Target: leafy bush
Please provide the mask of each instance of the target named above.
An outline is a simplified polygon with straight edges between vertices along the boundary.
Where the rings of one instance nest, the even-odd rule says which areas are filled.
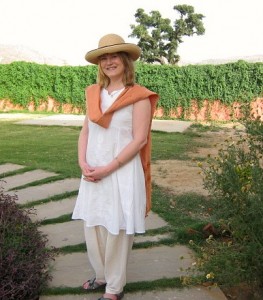
[[[17,196],[11,196],[0,191],[0,300],[25,299],[30,300],[37,299],[40,293],[47,283],[51,278],[49,270],[49,263],[54,258],[56,252],[46,249],[47,238],[37,230],[38,224],[31,221],[30,216],[31,211],[19,208],[16,202]]]
[[[201,258],[199,266],[210,279],[212,274],[213,280],[222,285],[234,285],[246,282],[252,285],[259,286],[263,286],[263,213],[263,123],[258,120],[250,120],[245,122],[246,134],[241,134],[236,140],[232,139],[226,142],[225,147],[220,150],[217,157],[207,159],[208,166],[203,168],[204,178],[204,186],[210,192],[216,218],[219,222],[218,227],[219,239],[211,235],[207,240],[205,246],[201,248]],[[228,237],[223,237],[225,232],[228,232]]]
[[[251,63],[243,61],[238,62],[218,65],[190,65],[181,67],[168,65],[156,65],[146,64],[139,62],[136,65],[136,77],[138,83],[160,94],[160,101],[158,101],[158,106],[162,107],[169,117],[169,111],[178,107],[185,109],[189,108],[192,100],[196,100],[201,108],[204,99],[212,101],[220,100],[224,105],[231,106],[234,102],[245,103],[249,102],[263,95],[263,63]],[[10,100],[15,104],[19,104],[26,109],[32,100],[37,106],[44,100],[50,97],[63,104],[71,104],[85,111],[85,100],[84,91],[85,87],[96,82],[96,78],[97,66],[92,65],[82,66],[56,66],[40,65],[35,63],[19,62],[14,62],[10,64],[0,64],[0,99],[6,99]]]
[[[10,64],[0,64],[0,99],[10,99],[13,103],[18,104],[26,109],[31,101],[38,105],[49,97],[53,98],[60,103],[69,103],[81,108],[85,106],[84,88],[96,81],[96,66],[91,66],[85,67],[80,66],[76,67],[62,66],[64,67],[56,66],[42,65],[34,63],[22,62],[14,62]]]

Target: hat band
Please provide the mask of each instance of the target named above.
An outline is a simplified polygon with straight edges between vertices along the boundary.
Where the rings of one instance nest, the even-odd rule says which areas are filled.
[[[106,48],[109,47],[120,45],[124,45],[127,43],[119,43],[117,44],[113,44],[105,46],[100,47],[94,50],[93,51]]]

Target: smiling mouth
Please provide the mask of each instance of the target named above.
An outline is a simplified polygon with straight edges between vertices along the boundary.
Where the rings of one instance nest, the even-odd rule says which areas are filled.
[[[109,67],[105,69],[109,70],[107,71],[114,70],[116,69],[116,67]]]

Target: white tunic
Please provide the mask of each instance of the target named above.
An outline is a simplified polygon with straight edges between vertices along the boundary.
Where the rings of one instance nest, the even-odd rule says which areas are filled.
[[[121,229],[125,229],[127,234],[141,233],[145,233],[145,221],[146,195],[144,174],[139,153],[133,159],[108,176],[95,183],[86,181],[81,178],[79,191],[72,217],[74,219],[81,219],[85,220],[88,227],[100,225],[105,227],[111,234],[117,235]],[[130,105],[114,112],[110,125],[106,129],[89,120],[89,134],[87,151],[86,155],[87,161],[90,166],[104,166],[111,162],[133,138],[132,131],[132,123],[133,105]],[[110,96],[104,88],[101,93],[101,109],[103,113],[116,99],[122,90],[113,93]]]

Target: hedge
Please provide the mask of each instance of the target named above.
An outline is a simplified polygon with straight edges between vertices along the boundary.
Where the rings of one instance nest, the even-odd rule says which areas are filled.
[[[169,112],[172,108],[179,107],[188,108],[192,100],[196,100],[201,106],[202,100],[219,100],[226,105],[230,105],[237,101],[241,103],[249,102],[256,97],[261,97],[263,93],[263,63],[250,63],[241,60],[237,62],[218,65],[190,65],[181,67],[166,65],[154,65],[139,63],[136,64],[136,77],[138,83],[160,94],[160,99],[158,106],[163,108],[165,112]],[[50,97],[61,103],[68,103],[78,107],[84,107],[85,103],[84,98],[84,88],[88,85],[95,83],[96,77],[97,67],[93,65],[83,66],[53,66],[24,62],[14,62],[10,64],[0,64],[0,99],[7,99],[26,108],[32,100],[37,106],[42,101]]]

